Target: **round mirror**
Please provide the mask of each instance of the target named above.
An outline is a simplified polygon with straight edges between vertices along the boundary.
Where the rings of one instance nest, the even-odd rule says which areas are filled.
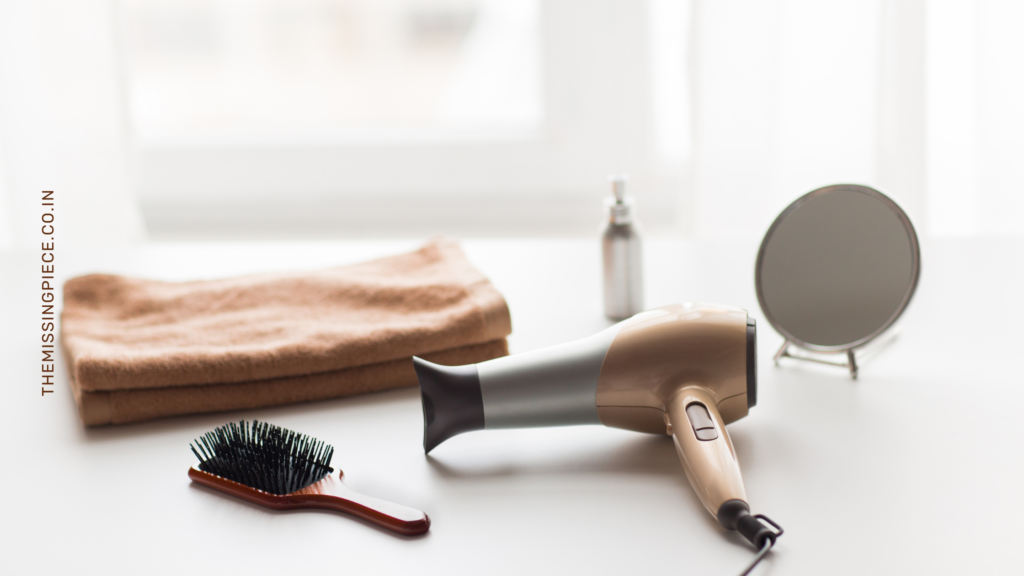
[[[920,268],[920,252],[916,233],[907,215],[895,202],[877,190],[866,186],[843,184],[819,188],[797,199],[779,215],[769,229],[760,247],[756,265],[755,282],[759,303],[766,318],[789,342],[814,351],[835,352],[853,349],[866,343],[890,327],[905,309],[916,287]]]

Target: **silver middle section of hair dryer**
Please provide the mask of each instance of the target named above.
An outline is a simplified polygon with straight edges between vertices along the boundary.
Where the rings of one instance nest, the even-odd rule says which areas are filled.
[[[477,365],[484,411],[485,429],[537,427],[589,424],[601,424],[596,407],[597,383],[605,355],[621,326],[616,325],[589,337],[564,344],[487,361]]]

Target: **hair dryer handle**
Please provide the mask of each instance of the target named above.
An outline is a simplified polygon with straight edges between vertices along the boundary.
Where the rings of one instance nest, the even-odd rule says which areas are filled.
[[[733,529],[724,520],[734,524],[734,520],[728,510],[739,503],[728,506],[723,510],[724,503],[737,500],[743,502],[746,509],[746,495],[736,455],[722,418],[711,396],[700,387],[682,388],[669,403],[669,417],[674,441],[688,479],[708,511],[728,528]],[[723,519],[723,512],[730,517]]]

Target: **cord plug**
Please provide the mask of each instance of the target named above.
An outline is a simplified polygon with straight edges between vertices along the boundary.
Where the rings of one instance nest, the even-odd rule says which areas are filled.
[[[742,535],[759,550],[763,548],[767,540],[770,541],[771,545],[775,544],[777,538],[783,534],[783,529],[777,524],[769,518],[761,514],[753,515],[747,514],[741,514],[737,521],[737,525],[736,530]],[[770,523],[771,527],[765,525],[764,522]]]

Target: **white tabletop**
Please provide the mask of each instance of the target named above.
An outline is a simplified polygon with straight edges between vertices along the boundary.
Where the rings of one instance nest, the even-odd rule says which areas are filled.
[[[54,395],[40,397],[39,253],[0,255],[0,370],[3,447],[2,565],[3,573],[212,574],[531,574],[735,574],[754,554],[740,536],[724,531],[702,507],[685,478],[671,439],[597,427],[474,432],[452,438],[426,457],[422,453],[422,419],[418,391],[411,389],[318,403],[91,429],[80,426],[61,362]],[[1021,359],[1024,326],[1019,309],[1023,285],[1024,241],[925,241],[921,284],[894,343],[862,366],[858,382],[840,370],[790,361],[777,368],[770,361],[781,340],[763,319],[752,287],[756,241],[731,244],[650,240],[645,247],[649,307],[680,301],[711,301],[746,307],[759,322],[760,398],[748,417],[729,426],[754,512],[766,513],[787,529],[760,574],[1020,574],[1024,560],[1019,551],[1024,531],[1024,382]],[[265,420],[332,442],[348,485],[367,494],[424,509],[434,521],[429,534],[415,538],[399,537],[333,512],[272,512],[191,484],[185,473],[195,459],[187,446],[199,433],[240,418]],[[463,243],[470,257],[506,296],[513,314],[512,353],[586,336],[607,324],[601,314],[597,240],[488,240]],[[249,272],[331,266],[414,248],[414,242],[153,245],[96,251],[57,250],[59,278],[97,271],[172,280],[222,277]]]

